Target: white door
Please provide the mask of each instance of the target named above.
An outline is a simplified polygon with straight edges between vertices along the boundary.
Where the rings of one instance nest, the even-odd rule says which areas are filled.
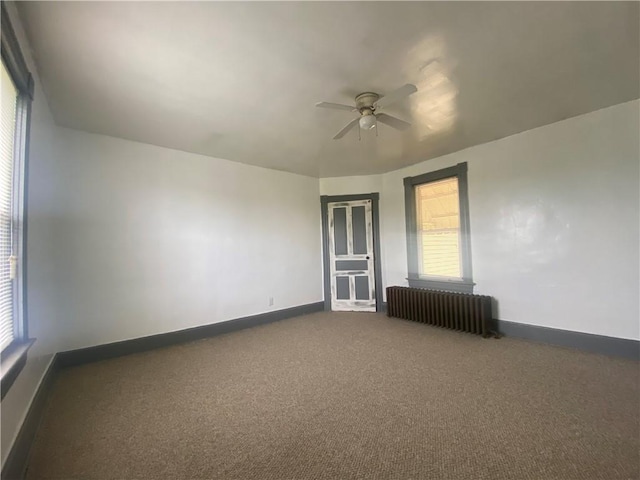
[[[333,311],[376,311],[373,233],[372,218],[372,200],[357,200],[355,201],[328,203],[329,247],[329,257],[331,282],[331,306]]]

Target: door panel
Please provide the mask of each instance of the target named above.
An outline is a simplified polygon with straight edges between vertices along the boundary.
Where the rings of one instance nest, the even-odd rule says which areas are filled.
[[[364,206],[356,206],[351,209],[352,213],[353,244],[353,254],[367,254],[366,221],[366,212]]]
[[[355,294],[356,300],[369,300],[369,296],[370,292],[369,287],[369,277],[365,276],[355,276]]]
[[[350,296],[349,287],[349,277],[340,276],[335,277],[336,287],[336,298],[339,300],[349,300]]]
[[[336,271],[353,270],[360,270],[364,271],[368,269],[368,260],[337,260],[335,263],[335,267]]]
[[[336,255],[344,255],[348,254],[347,227],[347,219],[346,208],[335,208],[333,212],[334,218],[334,227],[335,249]]]
[[[331,281],[331,302],[332,310],[343,311],[376,311],[374,271],[372,210],[371,205],[371,200],[359,200],[357,201],[328,203],[329,247],[329,257]]]

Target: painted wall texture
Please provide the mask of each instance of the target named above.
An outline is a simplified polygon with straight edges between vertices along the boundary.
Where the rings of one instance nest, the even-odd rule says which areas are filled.
[[[465,150],[382,175],[382,186],[380,190],[383,285],[406,285],[407,269],[403,178],[440,169],[468,161],[469,200],[473,267],[476,292],[493,296],[498,302],[497,318],[515,322],[629,339],[640,339],[638,294],[639,288],[639,231],[640,101],[633,101],[594,112]],[[350,191],[348,178],[321,179],[321,192],[333,194],[363,193]],[[358,177],[356,185],[375,188]]]
[[[380,192],[382,188],[383,175],[370,175],[366,176],[358,176],[320,178],[320,195],[363,194],[375,192]]]
[[[52,266],[50,315],[65,335],[58,349],[72,349],[208,324],[273,310],[322,301],[320,249],[320,215],[318,181],[314,178],[291,174],[109,137],[59,128],[55,172],[50,180],[56,187],[51,203],[55,205],[57,219],[48,236],[56,251]]]

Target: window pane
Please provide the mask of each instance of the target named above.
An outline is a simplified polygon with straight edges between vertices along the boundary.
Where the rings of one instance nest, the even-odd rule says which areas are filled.
[[[10,266],[9,259],[12,254],[12,208],[13,184],[14,145],[16,118],[16,101],[18,93],[3,63],[0,80],[0,172],[0,349],[4,349],[14,339],[13,310],[13,282],[10,275]]]
[[[456,177],[415,186],[417,221],[417,233],[420,275],[450,277],[461,278],[460,263],[460,234],[458,181]]]

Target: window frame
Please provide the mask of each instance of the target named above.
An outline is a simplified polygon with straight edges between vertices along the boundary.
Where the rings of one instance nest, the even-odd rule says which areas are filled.
[[[467,163],[463,162],[453,166],[411,177],[404,177],[407,254],[408,274],[407,279],[410,287],[434,289],[465,293],[473,293],[474,284],[472,270],[468,192],[467,169]],[[418,244],[416,200],[415,190],[417,186],[446,179],[456,177],[458,181],[460,235],[461,278],[420,275]]]
[[[11,22],[6,3],[2,1],[0,5],[1,10],[0,15],[1,26],[0,39],[0,50],[2,61],[18,92],[16,104],[16,128],[14,148],[13,209],[13,220],[15,227],[12,233],[16,247],[17,267],[14,288],[14,341],[0,352],[1,376],[1,399],[5,396],[11,386],[26,363],[27,351],[35,340],[28,337],[28,324],[26,306],[26,249],[27,229],[26,225],[27,209],[27,181],[30,132],[31,106],[34,96],[34,80],[27,67]]]

